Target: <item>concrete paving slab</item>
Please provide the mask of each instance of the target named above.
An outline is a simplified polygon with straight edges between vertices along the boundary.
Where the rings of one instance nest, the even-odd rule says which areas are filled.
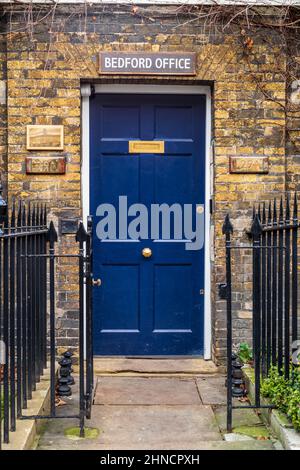
[[[234,409],[233,412],[233,428],[243,426],[258,426],[263,424],[261,420],[254,410],[248,409],[243,410],[241,409]],[[226,430],[226,422],[227,412],[225,406],[221,406],[214,409],[216,419],[220,428],[222,432]]]
[[[46,425],[37,447],[38,450],[113,450],[122,449],[129,450],[148,449],[173,450],[177,449],[210,450],[271,450],[275,448],[271,440],[262,441],[250,438],[246,440],[235,442],[224,442],[219,426],[224,429],[226,422],[226,406],[216,407],[216,415],[219,422],[218,426],[212,405],[192,404],[173,404],[164,404],[146,405],[133,403],[128,405],[118,404],[94,405],[92,411],[92,419],[86,422],[86,426],[99,429],[99,435],[94,439],[80,439],[72,440],[65,435],[65,430],[74,427],[78,427],[78,420],[74,419],[49,420]],[[189,389],[194,382],[193,391],[197,390],[196,383],[196,378],[186,378],[182,383],[182,377],[167,378],[167,382],[157,382],[166,378],[154,376],[150,379],[143,377],[126,377],[127,384],[132,383],[132,388],[126,384],[127,398],[132,399],[129,393],[139,387],[146,400],[151,401],[160,400],[154,391],[161,386],[161,393],[167,393],[170,399],[182,400],[187,391],[190,397],[194,393]],[[106,393],[100,396],[100,401],[115,401],[121,392],[121,387],[124,382],[120,377],[101,377],[97,380],[103,380],[107,387]],[[261,425],[258,417],[250,410],[234,410],[234,425],[239,426],[253,424]],[[57,409],[57,414],[75,414],[78,410],[78,392],[75,384],[72,400],[66,400],[66,406]],[[109,398],[105,395],[114,392],[116,396]],[[147,383],[150,393],[145,391]],[[183,387],[180,393],[176,390]],[[137,384],[136,380],[143,380]],[[109,388],[113,384],[113,391]],[[109,382],[116,379],[116,382]]]
[[[178,450],[178,446],[177,448],[171,445],[167,447],[156,446],[152,447],[142,443],[138,448],[134,444],[126,445],[125,448],[122,444],[111,447],[105,447],[98,442],[89,441],[85,441],[75,441],[61,442],[50,445],[48,444],[40,446],[38,450],[94,450],[137,450]],[[180,450],[211,450],[216,451],[249,450],[258,451],[269,450],[267,451],[275,450],[275,445],[270,441],[249,441],[232,442],[218,441],[198,441],[197,446],[193,446],[193,445],[185,447],[181,445]],[[277,451],[282,449],[276,449]]]
[[[108,447],[118,448],[119,445],[122,448],[157,448],[161,449],[192,448],[197,448],[200,437],[210,440],[221,440],[221,436],[213,413],[210,407],[198,405],[183,405],[179,407],[167,406],[163,405],[159,406],[138,406],[134,407],[128,406],[95,406],[93,420],[95,420],[103,431],[102,438],[102,443]]]
[[[208,377],[201,377],[196,379],[197,384],[198,388],[203,404],[220,405],[226,404],[226,396],[227,390],[225,386],[225,378],[222,376],[218,376],[212,377],[206,376]]]
[[[154,449],[198,449],[200,441],[222,441],[214,415],[210,407],[201,405],[195,405],[189,406],[183,405],[179,407],[161,405],[149,406],[106,406],[98,405],[93,407],[92,418],[88,425],[100,429],[100,434],[95,440],[88,439],[73,441],[64,436],[64,428],[74,426],[73,420],[52,421],[48,426],[47,430],[40,440],[39,449],[47,449],[51,448],[60,449]]]
[[[96,375],[117,374],[129,375],[134,374],[191,374],[195,375],[208,374],[215,374],[219,371],[213,362],[198,358],[177,358],[171,359],[139,358],[132,358],[113,357],[109,358],[94,358],[94,371]]]
[[[265,450],[274,450],[273,442],[269,441],[247,440],[249,441],[229,442],[212,442],[206,443],[207,447],[202,450],[226,450],[230,451],[235,450],[250,450],[254,451]],[[200,447],[198,448],[201,450],[203,449]]]
[[[100,377],[98,378],[94,404],[119,405],[176,405],[201,404],[200,399],[195,380],[191,378],[132,377],[129,379],[126,377]]]

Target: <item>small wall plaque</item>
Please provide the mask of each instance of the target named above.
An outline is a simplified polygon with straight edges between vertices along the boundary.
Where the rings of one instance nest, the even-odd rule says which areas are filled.
[[[64,138],[62,125],[27,125],[27,150],[63,150],[63,142]]]
[[[230,156],[229,161],[229,167],[230,173],[253,174],[264,174],[268,173],[269,169],[269,164],[268,157],[264,156]]]
[[[162,52],[158,53],[146,52],[99,52],[99,74],[152,75],[196,75],[196,53],[190,52]]]
[[[64,174],[66,170],[66,165],[64,157],[38,157],[30,156],[26,158],[26,174]]]

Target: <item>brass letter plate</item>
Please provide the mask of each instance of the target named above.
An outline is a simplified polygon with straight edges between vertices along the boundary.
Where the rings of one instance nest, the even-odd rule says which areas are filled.
[[[129,153],[136,153],[157,154],[162,154],[165,152],[164,145],[164,141],[129,141]]]

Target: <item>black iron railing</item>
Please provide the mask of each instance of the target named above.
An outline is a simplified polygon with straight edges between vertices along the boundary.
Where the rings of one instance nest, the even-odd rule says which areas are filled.
[[[50,362],[50,413],[48,417],[56,417],[56,339],[55,335],[56,327],[56,262],[59,257],[74,257],[78,259],[79,305],[79,328],[78,332],[79,352],[79,397],[80,405],[78,415],[74,416],[80,420],[80,433],[84,434],[84,417],[90,417],[93,388],[92,314],[91,310],[92,284],[92,220],[88,220],[87,231],[80,222],[74,243],[78,250],[77,254],[64,255],[56,252],[58,242],[56,230],[52,221],[48,224],[46,206],[39,203],[24,204],[21,200],[17,205],[13,204],[10,217],[4,216],[0,231],[0,362],[0,442],[9,443],[10,433],[16,430],[17,419],[45,418],[45,416],[26,416],[22,414],[49,362]]]
[[[251,244],[246,246],[232,242],[233,226],[227,214],[222,230],[226,239],[226,282],[227,322],[227,381],[228,385],[227,396],[227,420],[228,430],[232,430],[232,409],[244,407],[246,405],[233,405],[232,394],[232,354],[233,350],[232,309],[232,250],[252,250],[252,302],[253,318],[252,322],[253,342],[253,359],[255,378],[255,403],[251,407],[258,408],[262,407],[260,392],[262,378],[267,376],[272,366],[276,366],[280,374],[289,379],[291,367],[296,366],[296,362],[292,363],[293,354],[297,349],[297,342],[299,338],[298,323],[298,274],[297,270],[298,256],[298,232],[299,228],[297,196],[295,193],[292,208],[288,195],[284,201],[281,197],[279,202],[275,200],[267,204],[261,204],[253,208],[253,218],[250,234],[252,239]]]

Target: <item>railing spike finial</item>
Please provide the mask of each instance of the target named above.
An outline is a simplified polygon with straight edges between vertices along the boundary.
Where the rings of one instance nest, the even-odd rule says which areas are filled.
[[[54,225],[53,221],[51,221],[49,227],[47,235],[47,240],[51,243],[57,242],[58,239],[57,232]]]
[[[40,203],[38,200],[36,210],[36,225],[39,226],[40,226]]]
[[[29,199],[28,203],[27,214],[27,223],[28,227],[30,227],[32,223],[32,219],[31,215],[32,217],[31,210],[31,202]]]
[[[273,207],[273,223],[276,224],[277,224],[277,202],[276,198],[274,198]]]
[[[76,235],[76,241],[79,242],[83,242],[87,240],[87,233],[84,226],[83,222],[81,221],[79,224],[79,226]]]
[[[46,226],[47,226],[47,206],[45,202],[43,210],[43,225]]]
[[[284,214],[283,207],[283,199],[281,195],[280,202],[279,216],[279,220],[282,224],[283,220],[283,216]]]
[[[294,196],[294,201],[293,216],[294,220],[296,220],[297,219],[298,209],[297,194],[296,190]]]
[[[43,227],[45,220],[45,206],[42,202],[41,207],[41,224]]]
[[[36,207],[36,225],[39,226],[40,226],[40,201],[38,201]]]
[[[36,226],[36,203],[33,203],[32,218],[32,225],[35,226]]]
[[[286,222],[289,223],[290,219],[290,200],[289,195],[287,192],[286,199],[286,213],[285,211]]]
[[[13,196],[12,202],[12,206],[11,217],[10,224],[13,229],[15,227],[16,213],[16,202],[14,197]]]
[[[22,200],[23,199],[19,198],[18,203],[17,223],[18,229],[21,225],[22,217]]]
[[[222,228],[222,232],[225,236],[227,234],[233,233],[233,226],[230,220],[229,214],[227,214],[225,218],[224,223]]]
[[[262,217],[262,224],[265,225],[266,223],[266,206],[265,202],[263,202]]]
[[[260,222],[260,218],[259,218],[258,214],[257,214],[254,219],[251,228],[251,233],[253,237],[254,238],[258,237],[261,235],[262,231],[262,226]]]
[[[269,201],[268,212],[268,224],[271,224],[272,218],[272,206],[271,201]]]
[[[21,221],[22,226],[25,226],[26,224],[26,204],[23,204],[22,212]]]
[[[257,214],[259,218],[260,222],[261,220],[261,205],[259,202],[258,206],[258,210]]]

